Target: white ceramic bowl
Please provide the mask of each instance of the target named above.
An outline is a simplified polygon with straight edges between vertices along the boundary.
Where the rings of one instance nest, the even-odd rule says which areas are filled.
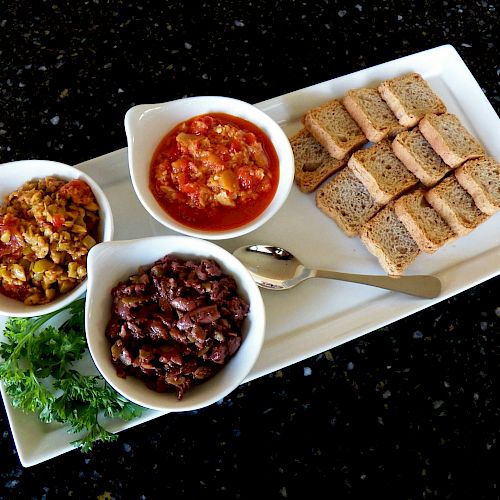
[[[50,176],[54,176],[67,180],[80,179],[90,186],[100,207],[100,214],[101,218],[98,233],[101,241],[108,241],[112,239],[114,226],[111,208],[106,196],[96,182],[86,174],[75,168],[62,163],[44,160],[23,160],[0,165],[0,204],[3,204],[5,196],[18,189],[28,180]],[[43,315],[57,310],[72,302],[85,292],[87,284],[87,278],[71,291],[58,297],[53,301],[47,304],[30,306],[6,296],[0,293],[0,315],[20,317],[29,317]]]
[[[265,328],[265,309],[259,289],[247,270],[233,255],[214,243],[205,240],[184,236],[159,236],[133,240],[102,243],[92,248],[88,257],[88,285],[85,316],[86,330],[88,347],[97,368],[109,384],[128,399],[144,407],[162,411],[184,411],[198,409],[216,402],[234,390],[247,376],[258,357],[263,343]],[[172,253],[184,258],[212,258],[220,265],[224,272],[234,277],[237,283],[239,295],[250,304],[249,314],[245,320],[242,333],[243,340],[239,349],[224,367],[215,376],[200,384],[192,387],[185,393],[183,399],[179,401],[175,392],[159,393],[150,389],[140,380],[132,376],[125,378],[119,378],[111,359],[110,343],[105,334],[106,327],[111,315],[111,291],[114,286],[136,273],[140,266],[149,265],[158,259]]]
[[[125,118],[125,126],[128,142],[128,156],[131,179],[136,193],[143,206],[158,222],[177,232],[201,238],[214,240],[237,237],[255,230],[271,218],[281,208],[288,196],[294,179],[294,161],[292,149],[286,135],[278,124],[265,113],[254,106],[245,102],[231,98],[216,96],[200,96],[181,99],[159,104],[147,104],[135,106],[127,111]],[[220,112],[239,117],[251,122],[265,132],[273,144],[279,159],[280,169],[279,183],[274,197],[270,204],[258,217],[244,225],[234,229],[219,231],[197,230],[182,224],[171,217],[163,210],[149,189],[149,178],[150,164],[155,150],[163,137],[178,124],[195,116],[212,112]]]

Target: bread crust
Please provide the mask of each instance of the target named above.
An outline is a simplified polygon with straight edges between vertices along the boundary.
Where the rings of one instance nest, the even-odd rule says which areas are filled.
[[[364,185],[359,182],[350,169],[347,167],[340,172],[330,181],[320,188],[316,193],[315,199],[316,205],[322,212],[335,221],[340,228],[347,236],[352,237],[358,235],[361,227],[365,223],[383,207],[370,196]],[[349,198],[343,197],[344,191]]]
[[[444,135],[438,129],[435,123],[438,120],[442,120],[446,117],[453,117],[452,120],[459,120],[455,115],[447,114],[442,115],[426,114],[419,123],[419,128],[422,134],[431,145],[436,152],[443,160],[446,164],[453,168],[456,168],[469,159],[477,158],[485,154],[479,143],[475,152],[471,151],[465,155],[461,152],[454,150],[452,146]],[[464,127],[463,132],[464,137],[472,137]]]
[[[446,107],[439,97],[435,94],[427,83],[419,73],[409,73],[398,77],[386,80],[379,85],[378,90],[381,95],[398,119],[400,124],[408,128],[416,125],[422,117],[427,113],[433,112],[438,114],[446,112]],[[417,88],[423,95],[418,104],[408,102],[408,93],[405,101],[405,86],[409,84],[415,89]],[[414,99],[416,92],[413,92]]]
[[[431,145],[436,152],[443,160],[446,164],[453,168],[458,166],[463,162],[462,158],[451,150],[446,143],[445,139],[439,133],[431,124],[427,115],[419,122],[419,129],[422,134]]]
[[[449,168],[444,168],[438,172],[431,172],[425,168],[405,145],[401,140],[402,134],[407,134],[412,132],[403,132],[395,137],[392,143],[392,148],[395,154],[402,163],[427,187],[431,187],[441,180],[449,170]],[[444,162],[440,164],[444,166]]]
[[[430,206],[425,207],[425,204],[420,211],[415,212],[410,205],[413,197],[420,205],[424,199],[424,189],[418,189],[413,192],[403,196],[395,201],[395,210],[396,214],[413,238],[421,251],[431,254],[456,237],[452,230],[436,211]]]
[[[406,269],[416,258],[420,252],[418,246],[404,226],[397,217],[394,210],[394,202],[391,202],[379,212],[362,227],[360,233],[361,240],[366,247],[378,260],[383,269],[390,275],[401,275]],[[387,239],[391,240],[392,246],[388,247],[384,244]]]
[[[390,108],[398,119],[400,124],[406,127],[411,127],[417,124],[419,120],[419,117],[406,113],[403,105],[396,95],[392,93],[387,83],[383,82],[378,88],[379,92]]]
[[[412,187],[418,182],[418,179],[411,173],[408,170],[393,153],[391,145],[388,141],[382,141],[366,150],[362,150],[353,154],[348,161],[348,165],[361,182],[365,185],[370,193],[377,202],[381,204],[385,204]],[[385,155],[396,167],[405,171],[403,175],[407,177],[406,181],[400,185],[391,184],[389,187],[385,181],[386,186],[381,186],[381,179],[376,179],[375,172],[376,167],[372,168],[374,162],[369,160],[364,161],[364,157],[370,149],[373,153],[373,148],[377,148],[381,155]]]
[[[374,142],[378,142],[387,137],[393,137],[399,132],[404,129],[399,123],[397,119],[393,114],[389,107],[385,103],[380,96],[378,98],[387,108],[388,113],[390,113],[395,123],[392,125],[386,125],[382,126],[373,122],[370,117],[360,104],[357,94],[370,89],[356,89],[358,90],[349,91],[343,99],[342,102],[349,113],[359,126],[369,141]],[[374,92],[378,93],[375,89]]]
[[[352,170],[358,179],[365,185],[372,196],[379,204],[386,205],[394,196],[384,191],[379,187],[377,182],[374,176],[368,171],[364,168],[362,163],[354,156],[351,156],[348,162],[348,165]]]
[[[478,208],[483,212],[489,215],[493,215],[500,210],[500,202],[495,202],[488,190],[488,186],[482,185],[474,175],[475,168],[485,168],[492,167],[488,175],[493,176],[494,186],[500,186],[500,165],[492,158],[486,157],[481,159],[467,161],[455,171],[455,175],[458,181],[461,185],[472,197]]]
[[[425,194],[426,199],[448,224],[458,236],[464,236],[468,234],[486,220],[488,216],[480,211],[475,204],[472,198],[461,186],[454,175],[451,175],[429,190]],[[462,200],[465,199],[467,204],[467,196],[471,199],[465,209],[474,212],[474,216],[466,219],[460,215],[459,210],[464,206],[464,201],[460,202],[456,194],[461,189]]]
[[[399,141],[397,135],[391,144],[393,150],[395,154],[398,158],[423,184],[427,186],[432,184],[433,180],[421,166],[410,152],[410,151],[403,146]]]
[[[294,178],[297,185],[302,192],[307,193],[313,192],[321,184],[334,173],[342,168],[348,159],[339,160],[332,157],[315,139],[306,129],[302,129],[289,139],[294,154],[295,166],[295,173]]]
[[[328,152],[335,158],[341,160],[354,150],[360,147],[368,141],[362,131],[339,100],[334,99],[318,107],[309,110],[304,116],[303,122],[305,127]],[[324,118],[324,114],[329,111],[334,115],[333,119]],[[332,130],[332,124],[340,131],[340,134]]]

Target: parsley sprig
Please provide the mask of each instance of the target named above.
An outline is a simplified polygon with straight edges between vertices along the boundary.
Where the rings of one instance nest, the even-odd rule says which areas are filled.
[[[84,329],[84,317],[85,299],[81,298],[61,310],[34,318],[9,318],[4,329],[5,342],[0,342],[0,377],[13,406],[25,412],[35,412],[40,420],[47,423],[58,422],[69,425],[69,430],[74,433],[86,432],[83,438],[73,441],[73,445],[85,451],[90,451],[96,441],[112,441],[117,439],[117,435],[106,430],[100,423],[101,416],[129,420],[141,415],[143,409],[127,400],[106,383],[99,375],[83,375],[74,368],[74,363],[82,358],[85,352],[86,344]],[[58,328],[47,323],[60,314],[68,317]]]

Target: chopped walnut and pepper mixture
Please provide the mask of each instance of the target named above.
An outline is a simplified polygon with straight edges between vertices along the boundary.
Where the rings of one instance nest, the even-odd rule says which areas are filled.
[[[91,189],[83,180],[74,180],[68,181],[49,176],[45,178],[28,181],[19,189],[8,195],[0,209],[0,292],[29,305],[45,304],[70,291],[86,277],[86,259],[89,249],[96,244],[96,235],[99,222],[99,207]]]

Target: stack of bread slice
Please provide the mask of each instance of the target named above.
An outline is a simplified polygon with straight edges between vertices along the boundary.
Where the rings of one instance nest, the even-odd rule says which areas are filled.
[[[333,99],[318,107],[310,110],[303,117],[304,128],[290,139],[295,158],[295,179],[299,188],[306,193],[315,192],[316,205],[349,236],[358,235],[386,272],[393,275],[402,274],[421,252],[433,253],[447,243],[467,234],[500,209],[500,165],[494,158],[488,157],[482,145],[464,126],[456,115],[447,112],[446,106],[419,73],[410,73],[380,82],[378,88],[351,89],[342,99]]]

